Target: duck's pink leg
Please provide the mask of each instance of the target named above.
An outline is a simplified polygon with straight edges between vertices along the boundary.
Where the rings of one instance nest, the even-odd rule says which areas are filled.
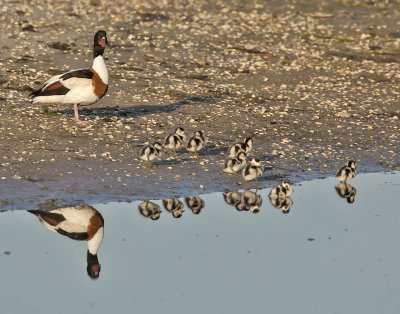
[[[77,124],[87,124],[87,122],[85,121],[80,120],[78,110],[78,105],[76,104],[74,104],[74,119]]]

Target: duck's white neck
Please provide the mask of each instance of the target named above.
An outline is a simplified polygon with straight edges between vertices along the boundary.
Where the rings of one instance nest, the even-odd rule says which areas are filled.
[[[93,59],[93,63],[92,68],[98,73],[104,84],[108,85],[108,72],[104,59],[102,55],[99,55]]]
[[[101,244],[103,239],[104,233],[104,228],[102,227],[100,227],[97,231],[93,238],[88,241],[88,250],[92,255],[96,255]]]

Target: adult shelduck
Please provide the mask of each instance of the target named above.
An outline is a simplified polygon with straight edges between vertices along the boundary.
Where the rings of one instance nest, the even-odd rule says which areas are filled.
[[[56,209],[48,211],[38,210],[32,210],[28,212],[36,215],[44,226],[50,230],[75,240],[86,240],[88,245],[87,256],[87,273],[92,278],[98,278],[100,273],[100,265],[98,260],[97,253],[102,242],[104,234],[104,221],[102,216],[96,209],[91,206],[85,205],[81,205],[74,207],[69,207]]]
[[[350,159],[347,166],[344,166],[337,171],[336,178],[337,178],[341,181],[339,182],[345,182],[355,177],[356,175],[356,165],[355,161],[351,160]]]
[[[105,95],[108,89],[108,71],[103,56],[104,51],[108,43],[106,32],[100,29],[94,36],[93,55],[93,63],[91,69],[80,69],[74,70],[58,75],[54,76],[47,80],[41,88],[29,94],[33,99],[33,103],[49,103],[74,104],[74,119],[77,124],[86,124],[79,118],[78,109],[78,105],[89,105],[95,103]]]

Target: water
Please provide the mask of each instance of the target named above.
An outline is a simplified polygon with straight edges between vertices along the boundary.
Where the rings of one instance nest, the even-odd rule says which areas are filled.
[[[105,235],[98,253],[101,269],[99,280],[91,280],[86,273],[86,242],[73,240],[47,230],[35,216],[25,211],[12,211],[0,213],[0,313],[117,313],[128,312],[151,313],[239,313],[248,312],[301,313],[400,313],[400,252],[398,242],[400,235],[399,205],[400,172],[389,174],[361,174],[349,183],[357,190],[352,204],[338,195],[334,188],[337,183],[334,178],[306,182],[294,186],[293,203],[288,214],[270,204],[267,189],[257,192],[263,199],[259,212],[240,211],[225,202],[220,192],[201,196],[206,206],[196,216],[185,206],[182,218],[175,218],[163,208],[161,201],[154,201],[163,210],[159,219],[154,221],[140,215],[137,207],[140,202],[103,204],[92,205],[101,212],[105,222]]]

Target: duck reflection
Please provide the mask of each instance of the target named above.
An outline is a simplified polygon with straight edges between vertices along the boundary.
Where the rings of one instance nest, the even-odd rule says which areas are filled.
[[[151,220],[158,220],[160,217],[162,211],[160,210],[160,206],[150,201],[146,200],[139,204],[138,207],[140,214],[147,218],[151,218]]]
[[[356,188],[345,182],[342,182],[335,186],[335,189],[338,195],[341,197],[346,199],[349,204],[354,203],[356,194],[357,192]]]
[[[226,203],[235,207],[239,211],[250,211],[254,213],[258,213],[262,204],[262,199],[261,195],[257,194],[258,193],[250,190],[246,190],[242,192],[237,191],[225,192],[223,193],[223,197]]]
[[[100,274],[100,265],[98,259],[97,253],[102,242],[104,234],[104,221],[102,215],[94,207],[87,205],[78,205],[80,206],[61,208],[47,211],[43,210],[30,210],[29,212],[37,216],[42,224],[48,229],[75,240],[86,240],[88,248],[87,251],[87,272],[89,276],[94,279],[98,278]]]
[[[280,181],[280,184],[274,187],[270,190],[269,197],[270,203],[275,207],[282,210],[282,213],[287,214],[290,212],[290,209],[293,204],[291,197],[293,193],[293,189],[289,180],[288,179],[284,179]]]
[[[184,211],[183,206],[184,208],[182,201],[177,198],[171,198],[167,199],[164,199],[162,200],[164,207],[167,211],[171,213],[174,218],[180,218],[182,215]]]
[[[204,200],[198,196],[194,196],[192,197],[186,197],[185,200],[186,206],[191,209],[192,213],[195,214],[199,214],[203,208],[204,208],[205,204]]]
[[[279,209],[281,209],[283,214],[288,214],[290,211],[291,207],[293,204],[293,202],[291,198],[289,197],[277,198],[273,198],[269,197],[270,201],[271,204],[275,207]]]

